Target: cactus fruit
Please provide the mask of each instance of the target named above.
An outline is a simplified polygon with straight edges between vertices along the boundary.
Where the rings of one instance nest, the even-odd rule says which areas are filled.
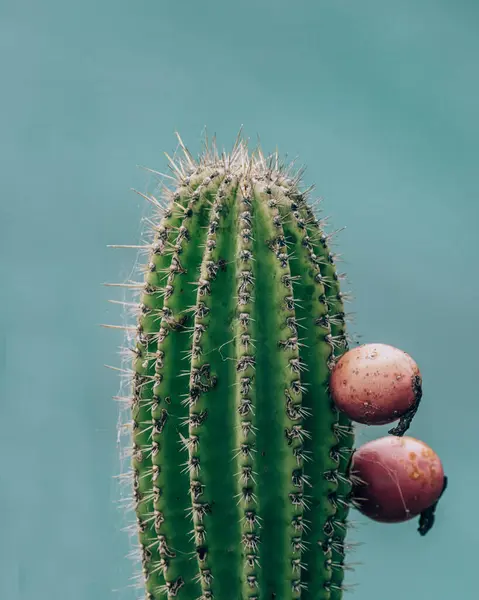
[[[401,423],[394,429],[389,432],[398,435],[404,435],[418,407],[422,394],[422,378],[416,362],[405,352],[387,344],[369,343],[354,348],[345,353],[336,364],[330,378],[330,387],[331,395],[337,407],[355,422],[371,425],[380,425],[393,422],[401,417]]]
[[[412,437],[385,436],[366,443],[355,451],[351,464],[351,475],[354,482],[353,494],[357,508],[371,519],[382,522],[402,522],[416,517],[434,505],[442,494],[445,482],[443,467],[437,454],[425,443]]]
[[[330,239],[307,200],[311,189],[300,191],[302,173],[282,164],[276,154],[266,158],[260,149],[250,154],[239,135],[231,154],[220,153],[209,143],[198,160],[194,160],[178,136],[184,156],[177,161],[170,159],[175,181],[160,198],[144,195],[155,206],[143,282],[126,284],[137,292],[137,320],[133,352],[132,385],[132,475],[141,559],[147,600],[155,600],[163,594],[183,600],[295,600],[340,600],[344,587],[345,541],[351,484],[347,474],[354,439],[351,421],[334,407],[327,389],[331,368],[348,346],[343,295]]]

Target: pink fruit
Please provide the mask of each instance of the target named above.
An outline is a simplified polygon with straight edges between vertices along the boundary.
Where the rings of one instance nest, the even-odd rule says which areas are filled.
[[[414,411],[421,397],[421,376],[417,364],[407,353],[392,346],[378,343],[360,345],[348,351],[339,359],[331,374],[330,381],[330,390],[332,398],[338,408],[354,421],[370,425],[380,425],[393,422],[409,411]]]
[[[359,511],[372,519],[381,522],[400,522],[408,520],[418,515],[433,505],[440,497],[445,484],[443,467],[437,454],[423,442],[411,437],[386,436],[367,443],[360,447],[353,455],[350,472],[353,480],[352,496]]]

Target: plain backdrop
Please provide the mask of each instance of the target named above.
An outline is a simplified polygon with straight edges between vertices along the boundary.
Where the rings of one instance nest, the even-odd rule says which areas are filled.
[[[259,138],[266,153],[277,149],[307,166],[305,185],[314,182],[334,229],[347,226],[337,239],[353,294],[354,331],[362,342],[380,341],[401,347],[417,359],[424,378],[424,401],[409,433],[426,441],[442,456],[450,486],[439,507],[436,526],[424,539],[416,533],[417,522],[383,526],[353,514],[359,525],[349,539],[363,542],[351,560],[362,563],[347,579],[359,585],[352,597],[361,600],[440,600],[476,597],[478,534],[476,500],[479,493],[478,454],[478,264],[479,4],[472,0],[313,0],[171,1],[81,0],[0,0],[0,149],[1,179],[0,222],[1,273],[0,598],[7,600],[130,600],[137,596],[128,586],[133,575],[116,479],[120,464],[117,436],[118,407],[111,397],[118,392],[119,378],[103,364],[118,365],[122,334],[101,329],[100,323],[122,323],[121,310],[105,302],[112,292],[100,284],[128,278],[136,255],[106,248],[107,244],[139,242],[145,206],[129,188],[151,189],[153,179],[136,165],[167,170],[164,152],[175,153],[177,129],[195,156],[199,152],[204,126],[229,151],[241,124],[253,147]],[[358,444],[384,433],[384,428],[359,428]]]

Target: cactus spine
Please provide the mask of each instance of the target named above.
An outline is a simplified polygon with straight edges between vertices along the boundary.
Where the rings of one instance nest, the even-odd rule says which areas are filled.
[[[155,600],[164,594],[182,600],[338,600],[342,597],[345,545],[350,487],[347,470],[353,443],[352,424],[333,407],[328,391],[329,373],[335,361],[347,348],[343,294],[328,238],[308,202],[309,190],[300,192],[301,174],[280,163],[277,153],[267,158],[258,150],[250,155],[239,135],[231,154],[218,154],[215,144],[207,146],[197,162],[179,139],[185,156],[171,164],[175,176],[174,189],[165,188],[163,201],[147,196],[155,208],[144,281],[138,284],[137,324],[135,336],[131,402],[133,439],[132,460],[134,499],[147,600]]]

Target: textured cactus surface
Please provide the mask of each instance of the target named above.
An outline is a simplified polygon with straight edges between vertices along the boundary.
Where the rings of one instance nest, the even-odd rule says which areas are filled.
[[[277,153],[267,157],[258,149],[251,153],[239,135],[231,153],[218,153],[216,145],[207,143],[199,159],[194,159],[179,138],[183,153],[180,159],[170,159],[174,182],[164,187],[161,197],[145,196],[154,206],[143,282],[131,285],[138,293],[133,365],[132,422],[132,471],[135,508],[146,598],[176,597],[182,600],[339,600],[343,594],[344,565],[350,486],[347,472],[353,444],[352,423],[334,408],[328,390],[329,374],[336,360],[347,348],[344,300],[328,236],[309,202],[310,190],[301,191],[302,172],[280,162]]]

